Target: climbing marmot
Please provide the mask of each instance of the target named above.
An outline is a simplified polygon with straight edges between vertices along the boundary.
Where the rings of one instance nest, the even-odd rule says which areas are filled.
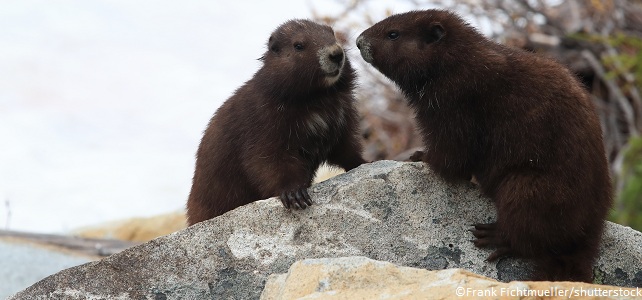
[[[497,221],[490,224],[477,224],[473,230],[477,247],[493,246],[497,249],[487,258],[492,261],[504,255],[513,255],[533,259],[536,264],[534,280],[592,281],[592,265],[596,258],[606,215],[611,203],[611,184],[602,138],[600,123],[589,96],[572,73],[556,62],[531,53],[498,44],[484,37],[455,14],[440,10],[425,10],[394,15],[372,26],[358,37],[357,44],[363,58],[398,85],[415,111],[417,121],[427,150],[415,154],[412,158],[424,161],[447,180],[476,178],[483,193],[494,200],[497,210]]]
[[[310,185],[317,167],[324,161],[350,170],[364,163],[358,127],[358,117],[354,104],[353,90],[355,74],[342,48],[338,43],[331,27],[318,24],[308,20],[291,20],[277,28],[269,39],[266,52],[261,59],[264,64],[253,77],[235,92],[217,111],[209,123],[198,150],[193,184],[187,204],[187,217],[190,225],[215,217],[235,208],[257,200],[279,195],[286,208],[305,208],[313,204],[306,190]]]

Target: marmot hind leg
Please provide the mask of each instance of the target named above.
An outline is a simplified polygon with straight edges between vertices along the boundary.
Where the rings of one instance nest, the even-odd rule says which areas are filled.
[[[476,238],[473,242],[476,247],[481,248],[490,247],[494,247],[497,249],[485,260],[492,262],[502,257],[514,255],[513,251],[510,247],[509,243],[503,238],[501,236],[497,229],[497,223],[493,223],[483,224],[479,223],[474,225],[474,229],[470,230]]]
[[[509,255],[533,260],[536,265],[531,279],[549,281],[575,281],[592,282],[592,264],[597,254],[601,233],[601,220],[584,218],[582,209],[577,207],[575,196],[556,176],[546,176],[518,173],[507,175],[495,194],[495,202],[497,209],[497,222],[489,224],[477,224],[471,231],[475,237],[474,244],[478,247],[496,247],[495,251],[488,257],[487,261],[493,261],[505,255]],[[550,199],[557,199],[554,203]]]

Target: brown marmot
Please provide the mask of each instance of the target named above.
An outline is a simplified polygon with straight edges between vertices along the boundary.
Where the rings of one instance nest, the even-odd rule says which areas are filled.
[[[262,58],[263,66],[218,109],[206,129],[198,150],[192,188],[187,203],[187,218],[190,225],[215,217],[235,208],[260,199],[279,195],[286,208],[305,208],[313,204],[307,192],[317,168],[323,161],[350,170],[364,163],[357,111],[354,106],[353,90],[355,83],[355,73],[343,49],[339,44],[331,27],[308,20],[291,20],[278,27],[269,38],[267,50]]]
[[[447,180],[476,178],[483,193],[493,199],[497,209],[497,221],[491,224],[478,224],[471,230],[476,238],[475,245],[479,247],[495,246],[496,250],[487,258],[490,262],[506,254],[532,259],[535,263],[535,280],[592,282],[592,265],[597,256],[605,219],[612,202],[612,190],[599,120],[589,96],[574,75],[558,63],[538,55],[498,44],[486,38],[455,14],[441,10],[425,10],[393,15],[365,30],[356,41],[363,58],[399,86],[416,114],[416,118],[426,149],[413,155],[412,159],[423,160]]]

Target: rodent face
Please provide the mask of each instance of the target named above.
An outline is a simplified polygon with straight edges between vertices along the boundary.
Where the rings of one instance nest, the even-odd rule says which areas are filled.
[[[297,83],[305,82],[305,88],[312,88],[311,84],[324,87],[332,86],[341,76],[346,57],[343,49],[338,43],[331,27],[306,20],[291,20],[278,27],[270,37],[268,43],[268,50],[263,57],[265,65],[284,74],[273,74],[276,76],[280,75],[289,78],[295,78]]]
[[[325,76],[325,82],[327,86],[331,86],[340,78],[344,63],[345,59],[345,55],[343,49],[339,44],[335,43],[335,44],[328,46],[323,47],[317,51],[317,55],[321,68]]]
[[[372,65],[389,78],[396,82],[405,81],[407,76],[418,76],[417,72],[429,72],[438,61],[444,58],[444,40],[447,36],[446,27],[442,22],[444,11],[434,10],[415,11],[391,16],[377,23],[363,32],[357,39],[357,46],[360,50],[363,59]]]

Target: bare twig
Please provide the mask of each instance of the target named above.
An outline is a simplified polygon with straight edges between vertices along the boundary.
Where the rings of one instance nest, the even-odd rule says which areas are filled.
[[[9,198],[6,198],[5,201],[6,215],[6,219],[5,228],[7,231],[10,227],[11,215],[11,207]]]
[[[628,100],[624,95],[619,87],[614,80],[608,77],[604,68],[594,54],[586,50],[582,51],[582,55],[592,67],[598,77],[607,85],[609,92],[613,95],[613,99],[616,100],[623,113],[630,135],[634,136],[638,136],[638,131],[635,125],[635,115],[632,107]]]

